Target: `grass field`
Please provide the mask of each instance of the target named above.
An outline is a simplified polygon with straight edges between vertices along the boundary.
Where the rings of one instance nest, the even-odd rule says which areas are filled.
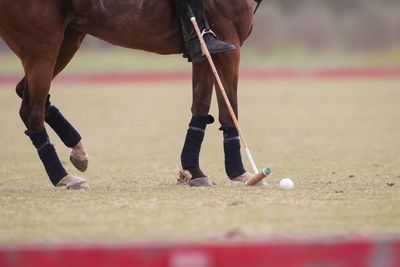
[[[400,80],[343,80],[304,80],[261,82],[241,82],[239,96],[241,124],[258,167],[269,165],[273,171],[270,181],[273,188],[249,188],[230,182],[224,173],[222,139],[218,123],[208,127],[201,155],[201,166],[216,185],[212,188],[193,188],[176,184],[180,153],[190,117],[191,92],[189,82],[173,83],[103,85],[73,84],[54,84],[51,99],[72,122],[82,135],[90,156],[89,170],[84,174],[93,189],[89,192],[78,192],[52,187],[29,139],[23,134],[24,128],[18,115],[19,101],[12,87],[0,86],[0,200],[0,243],[123,242],[140,241],[244,240],[269,238],[360,237],[400,236]],[[78,174],[68,160],[69,151],[49,129],[60,157],[71,174]],[[291,177],[295,183],[295,190],[282,192],[276,185],[282,177]],[[214,99],[212,113],[218,116]]]

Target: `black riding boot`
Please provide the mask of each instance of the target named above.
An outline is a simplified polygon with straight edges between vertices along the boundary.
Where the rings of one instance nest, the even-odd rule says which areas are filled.
[[[236,48],[232,45],[224,42],[217,39],[216,35],[214,33],[210,28],[204,12],[203,0],[175,0],[177,9],[178,16],[179,16],[181,21],[184,41],[185,45],[185,49],[187,53],[185,51],[184,57],[188,57],[188,60],[193,62],[200,61],[206,59],[202,51],[200,42],[198,38],[192,23],[190,20],[190,12],[188,12],[188,5],[190,6],[195,16],[203,37],[208,49],[211,54],[216,53],[227,51],[235,49]]]

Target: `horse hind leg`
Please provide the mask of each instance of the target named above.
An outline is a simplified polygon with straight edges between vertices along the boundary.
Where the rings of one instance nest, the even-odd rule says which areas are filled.
[[[212,186],[207,177],[200,168],[199,163],[199,156],[203,139],[204,138],[206,126],[214,121],[213,117],[208,114],[210,107],[213,84],[212,76],[209,67],[206,62],[197,62],[193,64],[193,90],[192,117],[190,121],[181,155],[181,162],[183,170],[180,174],[180,180],[189,180],[189,186]]]
[[[57,134],[66,146],[71,148],[70,157],[71,162],[79,171],[83,172],[87,170],[89,157],[81,137],[79,133],[54,105],[51,105],[49,99],[46,104],[46,112],[45,121]],[[59,51],[53,74],[53,78],[65,68],[80,47],[81,44],[86,34],[76,30],[68,26],[64,32],[64,38]]]
[[[50,95],[48,95],[45,108],[45,121],[57,134],[66,146],[71,148],[70,156],[70,160],[77,169],[83,172],[87,170],[89,157],[85,147],[81,139],[82,139],[79,133],[72,125],[62,114],[57,107],[51,104],[50,99]],[[80,32],[70,27],[67,27],[64,33],[64,37],[57,58],[52,79],[65,68],[79,48],[81,43],[85,36],[85,33]],[[26,78],[24,77],[18,84],[16,88],[16,92],[22,99],[23,94],[27,87]]]
[[[67,147],[71,148],[70,157],[71,162],[79,171],[84,172],[87,170],[89,157],[85,147],[82,141],[81,135],[63,115],[58,108],[51,104],[48,97],[46,103],[45,116],[45,120],[48,125],[54,130],[63,142]]]

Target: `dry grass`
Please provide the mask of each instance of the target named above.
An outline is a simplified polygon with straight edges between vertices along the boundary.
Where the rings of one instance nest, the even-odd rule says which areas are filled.
[[[240,115],[242,126],[255,159],[259,166],[269,165],[274,170],[270,182],[275,186],[271,188],[248,188],[229,182],[224,173],[222,143],[222,136],[216,123],[208,128],[201,156],[201,164],[204,170],[217,185],[213,188],[191,188],[176,184],[180,152],[189,120],[191,95],[188,83],[168,84],[145,84],[90,86],[86,84],[53,86],[52,100],[81,132],[90,155],[89,170],[84,174],[92,187],[91,192],[74,192],[52,187],[30,142],[23,133],[24,127],[18,116],[19,101],[11,88],[0,87],[0,174],[0,243],[105,242],[125,242],[143,240],[198,240],[303,237],[400,235],[400,122],[400,80],[329,80],[321,81],[242,82],[240,92]],[[68,151],[51,131],[57,150],[67,169],[73,174],[79,174],[68,161]],[[275,187],[282,177],[291,177],[295,183],[295,190],[283,191]],[[212,113],[217,115],[214,102]]]

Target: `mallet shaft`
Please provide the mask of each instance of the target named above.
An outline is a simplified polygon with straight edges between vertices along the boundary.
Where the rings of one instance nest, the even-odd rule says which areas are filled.
[[[258,173],[258,170],[253,159],[249,149],[247,146],[245,149],[245,151],[250,162],[253,169],[254,174],[255,173]]]

